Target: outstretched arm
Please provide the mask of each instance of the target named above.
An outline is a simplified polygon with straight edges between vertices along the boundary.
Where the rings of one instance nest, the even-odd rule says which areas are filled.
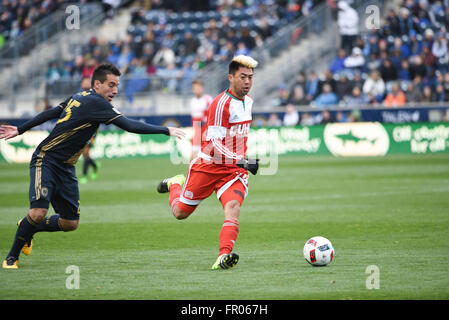
[[[14,137],[18,135],[22,134],[30,129],[47,121],[53,119],[59,118],[59,117],[63,110],[62,108],[58,106],[45,111],[37,115],[20,126],[17,127],[8,125],[0,125],[0,139],[4,139],[6,140]]]
[[[172,127],[167,127],[148,124],[133,120],[128,118],[124,116],[120,116],[112,121],[111,123],[126,131],[139,134],[163,134],[176,137],[181,139],[186,136],[185,132],[180,129]]]

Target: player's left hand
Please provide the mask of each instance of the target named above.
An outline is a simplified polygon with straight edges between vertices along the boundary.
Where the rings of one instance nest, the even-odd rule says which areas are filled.
[[[245,169],[249,171],[254,175],[256,175],[258,170],[258,163],[260,159],[240,159],[236,164],[237,166]]]
[[[170,136],[174,136],[179,139],[183,139],[186,135],[186,133],[182,130],[178,128],[172,127],[168,127]]]
[[[16,126],[5,125],[1,125],[0,128],[0,139],[4,139],[7,140],[16,136],[20,134],[19,133],[18,130]]]

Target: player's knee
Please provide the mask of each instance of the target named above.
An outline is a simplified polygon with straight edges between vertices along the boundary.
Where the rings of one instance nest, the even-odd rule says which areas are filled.
[[[79,220],[70,220],[60,219],[60,225],[62,229],[62,231],[67,232],[76,230],[78,227]]]
[[[33,208],[29,210],[29,215],[32,220],[37,224],[41,223],[46,215],[48,211],[48,209],[42,208]]]
[[[175,209],[173,212],[174,217],[178,220],[182,220],[187,218],[189,215],[189,214],[179,209]]]
[[[224,209],[226,218],[229,219],[237,219],[239,218],[240,208],[240,202],[236,200],[232,200],[228,202],[227,202]]]

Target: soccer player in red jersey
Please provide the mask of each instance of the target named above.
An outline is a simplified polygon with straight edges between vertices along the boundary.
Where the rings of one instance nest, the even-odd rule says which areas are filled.
[[[220,243],[218,257],[211,269],[228,269],[232,267],[238,262],[239,256],[232,251],[239,232],[239,222],[240,208],[248,192],[248,171],[256,175],[258,168],[258,159],[246,159],[247,142],[252,116],[253,99],[248,95],[252,85],[254,69],[257,65],[257,61],[248,56],[241,55],[233,58],[229,65],[228,79],[230,83],[229,89],[221,93],[214,99],[209,107],[205,132],[205,137],[202,141],[201,150],[196,158],[192,160],[186,176],[180,175],[165,179],[158,185],[158,193],[164,193],[169,192],[169,203],[176,219],[186,219],[203,200],[207,198],[215,191],[224,211],[224,219],[219,238]]]
[[[192,84],[192,91],[194,95],[190,101],[190,105],[192,122],[193,131],[192,148],[192,159],[196,157],[201,149],[201,138],[205,130],[207,121],[207,112],[209,107],[212,102],[213,98],[209,95],[204,93],[204,83],[200,80],[194,80]]]

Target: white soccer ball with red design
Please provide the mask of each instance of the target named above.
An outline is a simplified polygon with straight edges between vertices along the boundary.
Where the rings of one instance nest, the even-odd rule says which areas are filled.
[[[314,266],[323,266],[327,265],[332,261],[335,254],[335,250],[332,244],[328,239],[321,236],[316,236],[309,239],[304,246],[303,252],[304,256],[308,263]]]

